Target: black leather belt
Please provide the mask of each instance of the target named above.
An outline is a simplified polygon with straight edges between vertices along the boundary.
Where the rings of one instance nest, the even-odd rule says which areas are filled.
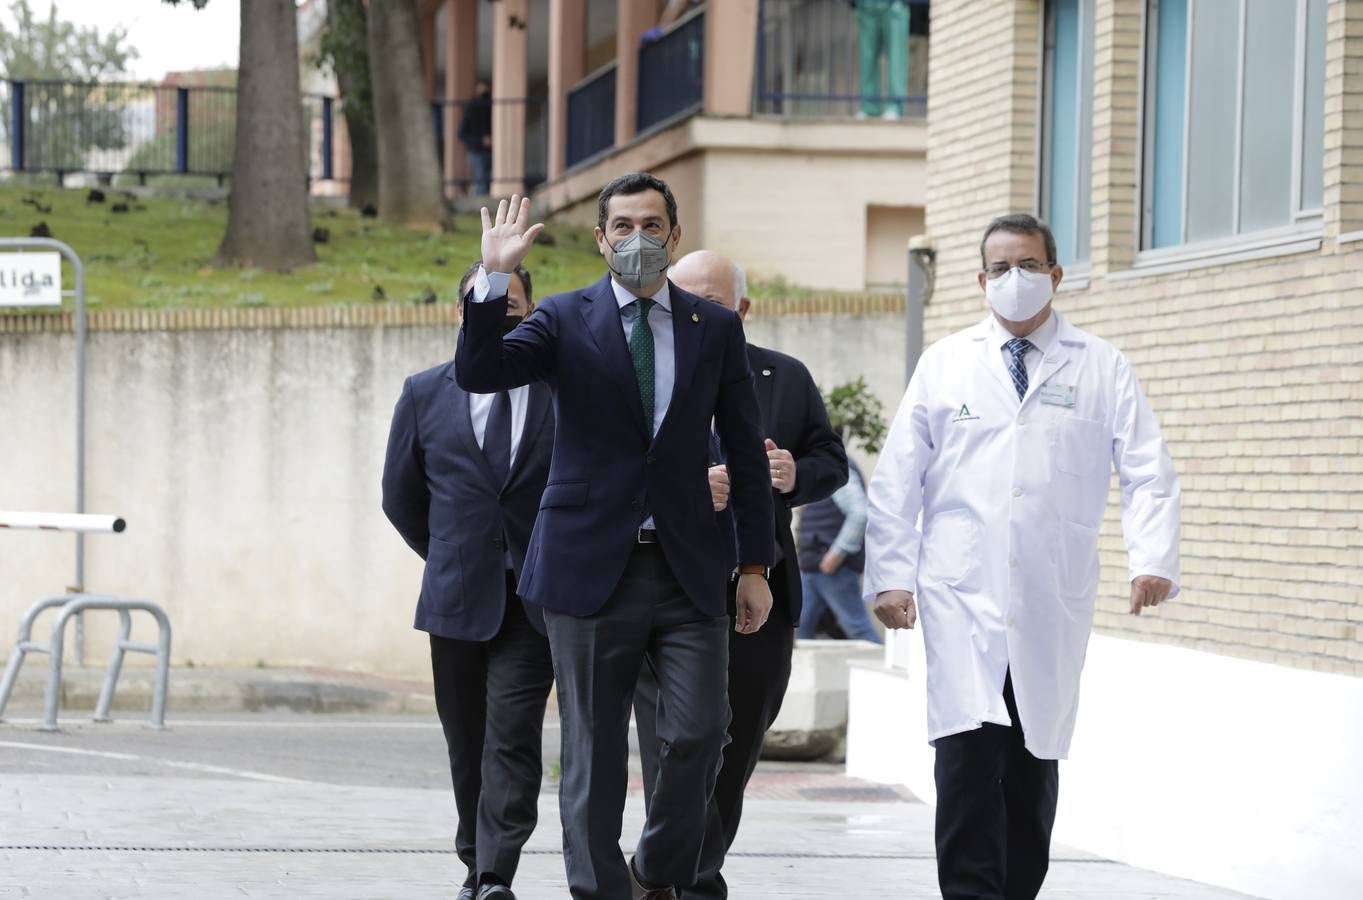
[[[637,534],[637,543],[642,544],[658,544],[657,529],[647,528],[639,528]]]

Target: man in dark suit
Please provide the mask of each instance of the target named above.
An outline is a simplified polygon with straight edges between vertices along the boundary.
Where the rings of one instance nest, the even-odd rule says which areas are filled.
[[[791,524],[792,508],[827,498],[848,479],[848,463],[842,440],[832,429],[821,397],[807,367],[791,356],[749,344],[746,351],[754,377],[769,467],[775,515],[775,563],[769,576],[774,602],[770,623],[757,634],[730,633],[728,694],[732,718],[715,793],[720,835],[716,836],[727,852],[738,832],[745,787],[757,764],[765,734],[778,715],[789,680],[795,633],[802,607],[801,582]],[[743,271],[729,259],[711,251],[696,251],[684,257],[672,269],[673,284],[745,316],[750,306]],[[635,695],[635,710],[647,797],[653,789],[660,747],[655,729],[657,686],[645,670]],[[727,886],[718,870],[678,893],[684,898],[727,897]],[[714,446],[711,473],[717,492],[723,491],[729,477],[720,446]]]
[[[436,703],[447,745],[458,816],[456,851],[469,872],[458,896],[462,900],[515,900],[510,888],[523,845],[535,828],[542,773],[542,729],[553,672],[541,611],[518,600],[515,588],[548,475],[554,430],[549,388],[539,384],[486,394],[466,393],[456,382],[453,361],[408,377],[394,411],[383,475],[383,510],[404,539],[426,562],[414,627],[429,633]],[[496,327],[509,330],[531,310],[530,273],[518,267],[510,280],[505,315]],[[464,275],[467,282],[479,268],[477,263]]]
[[[728,724],[726,583],[737,564],[736,629],[756,633],[771,610],[766,576],[774,544],[770,483],[742,327],[736,314],[671,286],[665,275],[681,233],[671,190],[653,176],[638,173],[618,178],[600,192],[596,238],[611,274],[590,287],[550,297],[518,328],[503,337],[505,275],[523,260],[542,226],[528,226],[529,200],[500,203],[494,223],[484,208],[483,263],[464,317],[456,360],[458,382],[468,390],[492,391],[541,379],[552,391],[557,419],[551,470],[519,585],[522,596],[543,608],[553,653],[563,732],[563,774],[560,795],[568,885],[574,900],[675,897],[674,886],[691,884],[705,867],[717,868],[723,848],[702,845]],[[618,847],[627,782],[629,706],[638,674],[646,660],[659,684],[658,734],[665,747],[643,832],[628,866]],[[733,516],[714,511],[707,478],[712,421],[728,452]]]

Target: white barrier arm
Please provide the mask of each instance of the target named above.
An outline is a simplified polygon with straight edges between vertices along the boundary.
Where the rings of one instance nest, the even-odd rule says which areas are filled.
[[[20,512],[0,510],[0,528],[44,530],[90,533],[118,533],[125,530],[126,524],[124,518],[110,515]]]

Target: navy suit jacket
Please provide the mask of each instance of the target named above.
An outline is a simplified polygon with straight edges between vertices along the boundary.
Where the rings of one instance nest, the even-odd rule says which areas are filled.
[[[774,491],[776,537],[787,568],[786,597],[774,596],[774,603],[787,602],[792,622],[798,624],[802,608],[802,587],[798,569],[796,544],[791,530],[792,508],[827,498],[847,482],[848,464],[842,439],[831,427],[823,401],[808,370],[798,359],[783,353],[748,344],[748,356],[753,372],[764,435],[794,456],[797,468],[795,489],[788,495]]]
[[[550,296],[512,333],[501,336],[505,297],[467,305],[455,360],[458,381],[466,390],[487,392],[544,380],[552,389],[556,428],[550,472],[519,584],[519,593],[530,602],[563,614],[586,616],[599,611],[618,584],[646,513],[653,514],[663,552],[684,592],[704,614],[718,617],[727,614],[725,585],[736,563],[771,565],[774,539],[770,478],[741,322],[734,312],[669,285],[673,316],[676,377],[668,412],[655,438],[646,422],[617,303],[608,276],[588,288]],[[727,450],[733,514],[714,512],[708,480],[711,419]]]
[[[452,361],[407,378],[394,412],[382,479],[383,510],[403,538],[426,562],[414,627],[441,637],[473,641],[491,640],[502,626],[507,598],[507,552],[518,577],[548,474],[554,427],[548,389],[543,385],[530,385],[524,429],[505,485],[498,485],[473,431],[468,394],[456,383]],[[538,608],[526,606],[531,623],[543,633],[543,616]]]

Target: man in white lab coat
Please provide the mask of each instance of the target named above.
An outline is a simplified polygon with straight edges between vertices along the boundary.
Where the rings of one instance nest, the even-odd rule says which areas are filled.
[[[1008,215],[992,221],[983,235],[979,283],[994,313],[987,320],[930,346],[916,367],[870,484],[864,593],[888,628],[912,628],[921,612],[926,650],[929,739],[936,749],[938,879],[945,900],[1033,900],[1045,878],[1057,795],[1057,761],[1068,755],[1099,576],[1098,539],[1113,464],[1120,477],[1123,528],[1130,561],[1130,611],[1135,614],[1179,593],[1179,484],[1156,421],[1125,357],[1112,345],[1073,326],[1052,310],[1052,297],[1063,276],[1050,229],[1029,215]]]

